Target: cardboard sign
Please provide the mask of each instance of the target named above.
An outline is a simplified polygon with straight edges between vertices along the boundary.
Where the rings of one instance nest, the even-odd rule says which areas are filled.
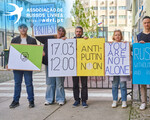
[[[150,43],[143,43],[145,44],[138,43],[134,43],[133,46],[133,84],[150,84]]]
[[[55,4],[51,3],[53,4],[47,4],[31,5],[30,11],[32,16],[33,27],[34,35],[35,36],[45,36],[56,35],[57,33],[57,18],[55,16],[56,11]]]
[[[15,44],[11,44],[10,49],[9,56],[8,65],[8,69],[19,70],[23,70],[36,71],[40,71],[42,64],[42,60],[43,46],[35,45],[27,45]]]
[[[76,74],[76,39],[68,39],[64,40],[60,39],[49,39],[48,42],[48,75],[49,77],[66,76],[76,76],[77,72]]]
[[[114,43],[105,43],[105,75],[112,76],[125,76],[130,75],[130,56],[129,58],[130,52],[130,44],[128,43],[116,42]]]
[[[104,38],[93,38],[91,39],[77,39],[77,76],[104,76],[104,42],[105,42]]]

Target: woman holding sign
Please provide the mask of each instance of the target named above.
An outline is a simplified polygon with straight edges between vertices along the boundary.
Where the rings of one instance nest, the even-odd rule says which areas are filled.
[[[122,108],[126,108],[127,106],[127,101],[126,103],[127,99],[127,92],[126,81],[131,79],[130,78],[129,76],[110,76],[109,78],[112,82],[112,89],[113,101],[112,106],[113,108],[117,107],[118,95],[118,87],[120,83],[121,92],[122,106]],[[113,38],[112,38],[114,42],[122,42],[123,40],[122,32],[119,30],[115,30],[113,36]]]
[[[46,77],[46,81],[47,87],[46,92],[46,96],[45,98],[46,100],[44,104],[47,105],[49,105],[54,104],[55,100],[55,92],[56,94],[56,101],[60,106],[65,104],[65,96],[64,85],[64,81],[65,77],[48,77],[48,39],[64,39],[62,40],[66,39],[65,34],[66,36],[66,30],[62,27],[58,27],[57,35],[56,37],[52,36],[36,37],[37,40],[44,44],[43,62],[44,65],[45,63]]]

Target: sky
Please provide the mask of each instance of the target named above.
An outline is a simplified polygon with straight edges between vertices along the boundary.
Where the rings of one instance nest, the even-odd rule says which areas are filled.
[[[73,4],[73,2],[76,0],[66,0],[67,11],[65,12],[67,12],[67,16],[65,17],[71,17],[70,11],[71,11]]]

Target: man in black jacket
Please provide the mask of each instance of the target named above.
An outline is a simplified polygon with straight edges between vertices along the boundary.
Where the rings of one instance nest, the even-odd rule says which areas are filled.
[[[14,94],[13,100],[9,107],[11,108],[15,108],[15,107],[19,106],[19,100],[21,92],[21,87],[23,75],[24,75],[25,82],[28,96],[29,106],[30,108],[34,107],[34,93],[32,81],[33,81],[32,76],[32,71],[27,71],[17,70],[13,70],[14,78],[15,85]],[[37,43],[35,39],[27,35],[28,27],[24,24],[20,24],[22,25],[19,25],[18,29],[20,33],[20,36],[16,37],[13,39],[12,39],[11,43],[22,44],[32,44],[36,45]]]
[[[81,93],[82,106],[85,108],[88,107],[87,103],[86,102],[88,98],[88,94],[87,81],[87,77],[80,77],[82,86]],[[80,103],[79,92],[80,94],[79,89],[79,77],[73,77],[73,91],[75,102],[74,101],[73,107],[77,107]],[[75,33],[76,37],[73,38],[84,38],[82,37],[83,33],[83,28],[79,26],[77,28],[76,26]],[[86,37],[85,39],[87,39]]]
[[[146,43],[150,43],[150,17],[149,16],[145,16],[142,21],[143,23],[143,28],[144,28],[142,32],[140,32],[137,36],[137,41],[140,43],[144,43],[142,44]],[[139,109],[141,110],[145,110],[147,105],[147,85],[140,85],[141,95],[141,104]]]

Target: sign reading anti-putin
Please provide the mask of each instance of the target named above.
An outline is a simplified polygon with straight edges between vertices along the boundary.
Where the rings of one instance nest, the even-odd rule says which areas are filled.
[[[19,70],[36,71],[40,71],[42,64],[42,60],[43,46],[35,45],[25,45],[15,44],[11,44],[10,49],[9,56],[8,65],[8,69]]]
[[[68,39],[64,40],[60,39],[49,39],[48,42],[48,76],[50,77],[67,76],[75,76],[77,75],[76,62],[76,39]]]
[[[105,43],[105,75],[108,76],[125,76],[130,75],[130,44],[128,43],[119,42],[115,42],[113,43]]]
[[[56,9],[55,4],[39,4],[37,5],[31,5],[30,11],[31,13],[33,25],[34,36],[45,36],[56,35],[57,33],[57,20],[56,13],[60,11],[59,9]]]
[[[105,40],[102,38],[93,38],[91,39],[77,39],[77,76],[104,76],[104,46]]]
[[[133,46],[133,84],[150,84],[150,43],[143,43],[145,44],[138,43],[134,43]]]

